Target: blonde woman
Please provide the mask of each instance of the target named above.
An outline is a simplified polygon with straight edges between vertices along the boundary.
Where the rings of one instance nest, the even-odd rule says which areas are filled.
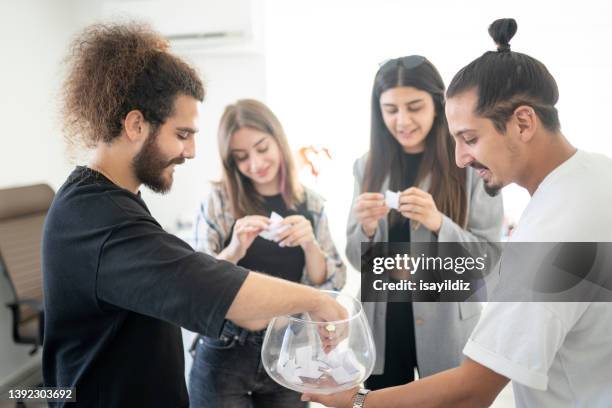
[[[346,269],[331,239],[322,198],[298,182],[293,158],[282,126],[270,109],[262,103],[254,100],[241,100],[227,107],[221,119],[218,135],[219,148],[223,169],[223,180],[213,184],[207,201],[201,204],[196,229],[196,249],[241,266],[277,277],[318,287],[339,290],[345,285]],[[260,357],[264,331],[249,331],[228,320],[219,338],[199,336],[195,344],[194,362],[189,381],[190,404],[194,407],[255,407],[278,408],[304,406],[299,394],[282,387],[269,378],[262,365]],[[272,212],[283,217],[279,234],[271,240],[262,238],[259,234],[270,229]],[[263,292],[261,296],[274,296]]]

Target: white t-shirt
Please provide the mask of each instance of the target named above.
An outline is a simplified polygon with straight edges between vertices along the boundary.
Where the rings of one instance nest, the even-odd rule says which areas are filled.
[[[473,360],[512,380],[517,407],[612,407],[612,303],[498,302],[487,305],[464,350],[464,354]],[[544,179],[534,194],[511,238],[515,242],[612,242],[612,160],[601,155],[578,151]]]

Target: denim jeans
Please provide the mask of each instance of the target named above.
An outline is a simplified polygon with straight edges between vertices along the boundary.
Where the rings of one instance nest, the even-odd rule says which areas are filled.
[[[201,336],[196,340],[194,360],[189,379],[189,389],[190,407],[195,408],[306,408],[306,403],[300,401],[300,394],[279,385],[271,379],[265,371],[261,359],[261,347],[263,342],[264,332],[252,332],[242,329],[230,322],[227,322],[219,339]]]

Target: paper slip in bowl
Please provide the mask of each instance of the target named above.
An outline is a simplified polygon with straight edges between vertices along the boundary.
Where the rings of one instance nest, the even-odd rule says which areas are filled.
[[[359,371],[357,370],[352,373],[347,372],[347,370],[343,367],[339,367],[334,369],[330,372],[331,377],[333,377],[337,384],[342,384],[354,381],[359,374]]]
[[[366,317],[360,302],[352,296],[338,292],[321,290],[322,293],[337,301],[346,311],[348,318],[340,321],[324,321],[305,312],[296,314],[275,317],[268,325],[261,349],[261,362],[270,378],[282,386],[300,393],[332,394],[348,390],[357,386],[369,377],[374,367],[375,359],[375,347]],[[337,340],[331,349],[326,339],[330,336]]]
[[[287,352],[282,352],[277,365],[277,371],[281,375],[289,382],[296,385],[305,384],[317,385],[321,381],[332,381],[335,386],[356,381],[361,374],[361,365],[356,360],[354,355],[351,350],[346,350],[342,353],[334,352],[330,353],[330,358],[333,353],[333,361],[326,362],[314,360],[312,358],[313,349],[309,345],[296,350],[295,360],[292,358],[288,358]]]
[[[294,361],[295,360],[289,360],[283,365],[278,364],[278,372],[289,382],[297,384],[303,383],[296,373],[296,371],[298,368]]]

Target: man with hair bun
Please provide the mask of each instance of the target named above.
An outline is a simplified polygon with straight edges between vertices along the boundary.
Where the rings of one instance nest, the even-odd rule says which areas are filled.
[[[612,198],[612,160],[607,157],[575,149],[561,133],[556,105],[559,95],[555,80],[542,63],[527,55],[511,51],[510,42],[518,27],[513,18],[494,21],[488,30],[498,49],[485,53],[458,72],[447,89],[446,113],[450,131],[455,140],[455,157],[458,167],[474,167],[482,178],[486,191],[493,196],[509,183],[516,183],[528,190],[532,198],[511,238],[511,242],[612,242],[612,218],[609,208]],[[512,380],[517,407],[612,407],[612,304],[603,302],[489,302],[463,351],[467,357],[461,366],[406,385],[374,391],[354,390],[332,396],[304,395],[303,399],[321,402],[338,408],[483,407],[491,405],[501,390]]]
[[[78,166],[58,191],[46,218],[42,247],[45,319],[43,354],[43,374],[47,387],[75,387],[77,407],[186,407],[189,403],[185,384],[181,327],[217,338],[226,318],[252,330],[261,329],[261,324],[277,315],[307,312],[325,321],[345,319],[347,311],[328,296],[313,288],[259,274],[194,251],[189,245],[165,231],[151,215],[138,190],[143,184],[158,193],[168,192],[172,186],[174,167],[194,157],[200,105],[204,97],[204,88],[195,70],[168,50],[168,42],[148,27],[136,24],[91,25],[74,40],[67,59],[69,70],[63,89],[63,113],[65,136],[72,149],[93,148],[93,158],[88,166]],[[323,341],[332,347],[337,337]],[[65,402],[52,402],[51,406],[64,406]]]

